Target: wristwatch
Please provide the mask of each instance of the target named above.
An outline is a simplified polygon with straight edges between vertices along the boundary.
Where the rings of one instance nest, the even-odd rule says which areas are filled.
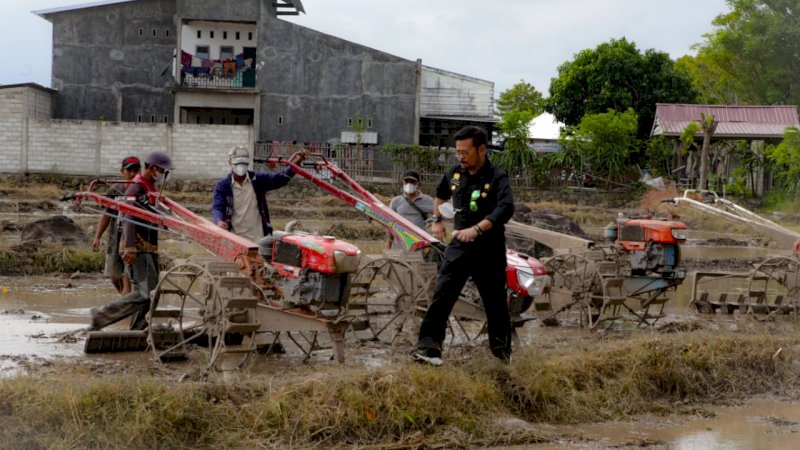
[[[442,216],[434,215],[432,215],[431,218],[433,223],[437,223],[442,222],[443,218]]]

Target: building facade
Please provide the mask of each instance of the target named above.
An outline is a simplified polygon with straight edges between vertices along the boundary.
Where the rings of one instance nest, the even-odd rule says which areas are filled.
[[[53,55],[52,86],[56,91],[55,118],[128,122],[242,125],[253,125],[258,141],[346,142],[356,135],[363,144],[405,143],[444,144],[458,127],[475,123],[491,129],[493,121],[493,83],[438,69],[325,34],[281,19],[282,15],[305,12],[299,0],[239,0],[231,3],[212,0],[112,0],[35,12],[53,24]]]

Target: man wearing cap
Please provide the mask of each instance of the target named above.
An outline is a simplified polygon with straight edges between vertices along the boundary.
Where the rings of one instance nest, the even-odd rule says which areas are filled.
[[[420,177],[419,173],[413,170],[408,170],[403,173],[402,179],[403,187],[403,194],[397,196],[392,199],[389,205],[390,209],[396,212],[423,230],[426,230],[426,222],[433,212],[434,201],[432,197],[419,191],[419,185]],[[387,232],[386,248],[391,249],[394,242],[393,236]]]
[[[158,229],[151,224],[130,216],[122,227],[122,237],[120,246],[123,250],[123,261],[129,265],[131,283],[133,284],[131,292],[111,302],[98,310],[92,309],[92,329],[97,330],[131,316],[130,330],[143,330],[147,328],[146,315],[150,308],[150,291],[156,287],[159,277],[158,254]],[[168,173],[174,168],[171,159],[165,152],[155,151],[146,156],[144,170],[135,176],[125,192],[125,196],[131,204],[144,209],[152,209],[146,194],[157,190],[166,180]]]
[[[259,239],[272,233],[272,229],[266,197],[266,192],[285,186],[295,175],[290,166],[278,173],[265,172],[261,173],[247,170],[252,160],[246,147],[240,145],[229,149],[228,161],[231,168],[231,173],[217,181],[213,190],[212,205],[212,221],[218,226],[257,243]],[[305,150],[295,153],[290,161],[299,164],[305,159]]]
[[[119,251],[121,228],[116,218],[118,212],[111,208],[107,208],[105,213],[100,217],[92,245],[94,251],[99,251],[100,240],[105,231],[110,228],[106,250],[106,254],[104,274],[111,279],[114,286],[121,295],[126,295],[132,290],[129,278],[125,273],[125,266]],[[129,182],[140,172],[141,162],[137,156],[128,156],[122,160],[120,172],[125,181]],[[107,196],[111,198],[123,198],[129,183],[115,183],[108,189]]]

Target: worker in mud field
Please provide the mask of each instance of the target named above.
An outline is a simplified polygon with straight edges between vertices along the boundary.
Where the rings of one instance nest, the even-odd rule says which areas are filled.
[[[231,173],[218,180],[214,187],[212,199],[212,221],[221,228],[246,238],[256,243],[263,237],[272,233],[272,229],[266,197],[266,192],[280,188],[288,184],[295,175],[290,166],[279,173],[260,173],[248,170],[252,160],[246,147],[240,145],[229,149],[228,160],[231,169]],[[291,162],[299,164],[305,159],[306,153],[304,149],[292,156]]]
[[[494,356],[505,362],[510,362],[512,329],[506,299],[505,283],[506,255],[504,229],[514,212],[512,192],[506,172],[493,166],[487,157],[487,134],[481,127],[468,126],[455,133],[456,153],[459,164],[446,171],[437,187],[435,195],[432,233],[435,238],[444,241],[445,231],[439,207],[451,199],[455,212],[453,237],[445,251],[439,271],[435,294],[420,327],[417,349],[412,352],[412,358],[417,361],[434,365],[442,365],[442,348],[449,316],[460,293],[469,277],[474,281],[480,294],[487,318],[490,349]]]
[[[402,184],[403,194],[396,196],[390,201],[389,208],[396,212],[406,219],[418,226],[420,229],[425,230],[427,226],[426,222],[433,213],[434,199],[430,196],[419,191],[420,177],[419,173],[413,170],[408,170],[403,173],[402,180]],[[393,235],[387,232],[386,248],[390,250],[395,242]],[[397,247],[400,247],[399,242]]]
[[[131,290],[131,285],[129,277],[125,270],[125,265],[119,251],[120,238],[122,229],[119,222],[116,218],[117,213],[115,209],[108,208],[105,213],[100,217],[92,244],[93,251],[99,251],[101,238],[107,229],[109,230],[106,249],[104,275],[110,278],[120,295],[127,295]],[[130,181],[140,172],[141,162],[137,156],[128,156],[122,160],[120,173],[125,181]],[[111,185],[107,193],[108,197],[119,199],[123,197],[129,183],[116,183]]]
[[[130,330],[143,330],[147,328],[146,315],[150,308],[150,293],[157,285],[159,276],[158,253],[158,228],[144,221],[129,216],[122,226],[121,246],[124,262],[128,265],[132,287],[132,291],[99,309],[92,309],[92,321],[90,329],[95,330],[100,329],[131,316]],[[147,193],[155,191],[164,184],[169,173],[174,168],[171,159],[165,152],[154,151],[145,158],[144,170],[135,176],[125,192],[126,197],[131,205],[146,209],[153,208],[148,203]]]

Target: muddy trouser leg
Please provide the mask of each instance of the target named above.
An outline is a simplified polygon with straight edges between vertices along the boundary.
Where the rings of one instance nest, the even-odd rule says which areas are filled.
[[[100,329],[131,316],[131,329],[138,330],[145,329],[147,325],[146,316],[150,306],[150,291],[156,286],[158,279],[157,255],[146,253],[140,253],[133,264],[129,266],[131,276],[132,290],[129,294],[112,301],[94,314],[92,324],[93,329]]]
[[[481,265],[474,265],[471,273],[482,300],[487,317],[489,341],[492,354],[498,358],[505,360],[511,355],[512,350],[511,346],[512,332],[507,302],[506,285],[506,259],[505,250],[503,246],[501,254],[497,251],[487,251],[481,255]]]
[[[445,336],[448,319],[455,303],[468,278],[468,256],[463,249],[450,245],[445,251],[443,261],[439,271],[436,290],[431,303],[421,324],[417,347],[426,350],[429,357],[440,357],[442,346]]]

